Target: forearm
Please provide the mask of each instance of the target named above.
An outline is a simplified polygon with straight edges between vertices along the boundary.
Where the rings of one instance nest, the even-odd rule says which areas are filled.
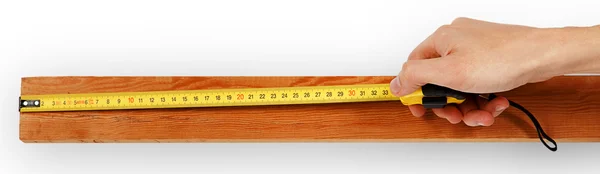
[[[556,72],[561,72],[555,75],[588,73],[600,73],[600,25],[587,27],[570,27],[550,29],[556,35],[548,37],[556,39],[555,48],[559,50],[552,58],[555,65],[551,65],[550,67],[554,67]]]

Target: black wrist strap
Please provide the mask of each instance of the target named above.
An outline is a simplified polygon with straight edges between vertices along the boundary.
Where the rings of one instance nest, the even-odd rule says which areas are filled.
[[[509,99],[509,104],[525,113],[531,120],[536,128],[540,141],[550,150],[552,151],[556,151],[557,149],[557,145],[555,141],[544,132],[541,126],[535,117],[526,109],[522,106],[510,100]],[[489,96],[488,101],[493,99],[497,97],[495,94],[489,94]],[[552,147],[543,139],[545,139],[550,142],[555,146],[553,147]]]

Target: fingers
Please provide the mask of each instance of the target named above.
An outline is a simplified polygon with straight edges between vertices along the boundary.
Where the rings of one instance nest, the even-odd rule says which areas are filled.
[[[486,99],[479,97],[477,97],[478,108],[482,110],[486,111],[493,115],[495,117],[501,114],[505,109],[509,107],[509,104],[508,99],[504,98],[506,97],[499,96],[494,99],[490,101],[487,101]]]
[[[446,86],[446,83],[443,83],[443,75],[452,74],[452,72],[448,72],[449,61],[446,59],[451,59],[450,53],[452,49],[451,39],[455,37],[456,33],[455,29],[446,24],[437,29],[434,33],[429,36],[416,47],[410,54],[407,62],[405,62],[400,73],[395,80],[391,82],[392,88],[392,93],[397,96],[403,96],[411,93],[427,83],[431,83],[443,86]]]
[[[483,110],[471,110],[464,115],[464,119],[463,120],[466,125],[471,126],[491,126],[494,122],[494,118],[490,112]]]
[[[390,90],[392,94],[398,97],[400,97],[404,95],[400,95],[400,91],[402,86],[400,80],[399,75],[393,79],[390,83]]]
[[[455,124],[459,123],[462,121],[463,117],[463,115],[457,107],[452,105],[447,105],[443,108],[435,108],[431,110],[439,117],[447,119],[450,123]]]
[[[491,113],[485,110],[482,110],[482,107],[486,106],[487,102],[483,98],[477,97],[473,97],[472,99],[469,107],[474,109],[469,110],[464,113],[464,123],[469,126],[490,126],[494,121],[494,119]]]
[[[423,116],[425,114],[426,110],[422,105],[412,105],[408,106],[409,108],[409,109],[414,116],[419,117]]]
[[[469,111],[473,110],[478,109],[477,102],[475,98],[471,95],[468,95],[465,101],[461,104],[458,107],[463,115],[466,115]]]
[[[462,107],[470,109],[464,109],[463,112],[464,116],[463,120],[466,125],[471,126],[491,126],[494,122],[495,118],[502,113],[505,109],[509,107],[509,103],[507,99],[500,96],[488,102],[488,101],[478,97],[476,102],[468,103],[464,103],[469,105]],[[480,107],[476,107],[477,104]]]
[[[506,98],[500,96],[489,102],[482,98],[478,97],[469,96],[463,103],[457,106],[451,105],[447,105],[443,108],[436,108],[432,109],[435,115],[441,118],[447,119],[450,123],[455,124],[462,122],[469,126],[491,126],[495,122],[495,118],[502,113],[505,109],[509,107],[509,103]],[[420,117],[425,114],[426,110],[422,105],[412,105],[408,106],[411,112],[414,116]]]
[[[454,71],[451,69],[446,68],[447,62],[449,60],[441,59],[424,59],[422,60],[410,60],[405,63],[399,75],[391,82],[390,87],[392,93],[397,96],[403,96],[411,93],[417,90],[422,86],[429,83],[437,84],[443,86],[447,85],[451,81],[443,75],[450,73],[447,71]]]
[[[485,106],[482,106],[482,109],[488,112],[494,116],[495,117],[499,116],[505,109],[509,107],[509,104],[508,99],[504,98],[506,97],[499,96],[494,99],[486,103]]]
[[[455,124],[459,123],[462,121],[463,115],[459,109],[456,106],[448,105],[443,108],[436,108],[432,109],[435,115],[436,115],[441,118],[443,118],[449,121],[450,123]],[[423,116],[425,114],[426,110],[422,105],[411,105],[409,106],[408,106],[411,112],[414,116],[419,117]]]
[[[461,112],[456,106],[448,105],[443,108],[436,108],[432,109],[435,115],[436,115],[441,118],[443,118],[447,120],[452,124],[456,124],[461,122],[463,118],[463,114]],[[408,106],[411,112],[414,116],[419,117],[423,116],[425,114],[426,110],[422,105],[410,105],[412,106]]]
[[[458,18],[450,25],[445,25],[441,26],[412,50],[408,57],[408,61],[404,63],[401,71],[394,80],[390,81],[390,88],[393,95],[398,96],[404,96],[414,92],[424,85],[429,83],[456,89],[463,85],[466,78],[460,73],[461,67],[455,69],[446,67],[456,67],[456,63],[453,63],[460,54],[460,50],[455,49],[455,43],[464,34],[462,30],[466,28],[493,24],[482,21],[469,18]],[[502,111],[508,107],[508,101],[504,98],[498,98],[489,102],[481,100],[478,98],[472,98],[459,106],[447,106],[443,108],[432,109],[435,114],[442,118],[446,119],[451,123],[456,124],[462,121],[469,126],[490,126],[494,121],[494,117],[498,116]],[[413,115],[419,117],[425,114],[426,109],[420,105],[408,106]]]

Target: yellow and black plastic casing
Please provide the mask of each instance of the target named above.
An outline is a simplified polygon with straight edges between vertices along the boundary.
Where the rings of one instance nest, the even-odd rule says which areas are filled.
[[[422,105],[426,108],[442,108],[448,104],[454,103],[457,104],[461,104],[466,98],[464,93],[445,87],[440,86],[432,84],[426,84],[416,91],[410,94],[400,97],[401,102],[405,105],[415,105],[417,104]]]

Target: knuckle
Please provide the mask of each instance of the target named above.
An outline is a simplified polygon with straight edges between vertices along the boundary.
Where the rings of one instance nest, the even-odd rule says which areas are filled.
[[[454,19],[451,24],[454,25],[459,25],[470,21],[470,18],[462,17],[458,17]]]
[[[441,26],[437,28],[436,33],[442,33],[446,32],[451,29],[452,26],[450,25],[441,25]]]
[[[454,28],[452,26],[448,25],[442,25],[435,31],[432,37],[433,37],[433,40],[440,41],[448,39],[448,38],[454,30]]]
[[[400,76],[400,80],[403,82],[412,82],[415,78],[415,72],[413,66],[411,65],[415,64],[410,61],[408,61],[404,63],[402,67],[402,72]]]

